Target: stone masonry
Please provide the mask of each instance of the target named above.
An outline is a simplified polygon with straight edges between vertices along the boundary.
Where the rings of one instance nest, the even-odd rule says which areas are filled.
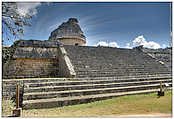
[[[169,74],[171,73],[169,69],[163,64],[162,64],[155,59],[140,50],[136,48],[132,49],[117,48],[105,47],[101,47],[81,46],[71,46],[65,45],[64,47],[67,52],[70,59],[74,67],[74,69],[78,77],[103,77],[128,76],[147,75],[151,75],[156,74],[154,75],[163,74]]]
[[[162,49],[163,48],[157,49],[152,49],[144,48],[145,47],[141,48],[141,50],[149,55],[154,58],[155,58],[162,63],[164,63],[171,71],[172,69],[172,48],[168,48]]]
[[[57,76],[59,71],[58,66],[58,51],[57,47],[58,43],[57,41],[47,41],[29,40],[19,40],[21,41],[17,41],[14,54],[13,54],[11,58],[3,67],[3,77],[6,78],[15,78],[34,77],[48,77]]]
[[[12,53],[11,57],[3,66],[3,78],[15,78],[38,77],[108,77],[129,76],[146,75],[150,75],[171,74],[171,69],[167,67],[167,63],[171,65],[171,58],[166,57],[170,61],[162,63],[158,59],[158,55],[152,56],[152,50],[143,49],[139,47],[131,49],[117,48],[106,47],[102,47],[80,46],[86,44],[86,39],[79,25],[78,24],[78,20],[74,18],[70,18],[67,22],[65,22],[52,32],[48,40],[43,41],[35,40],[22,40],[16,41],[12,47],[13,51],[8,51]],[[172,52],[168,52],[164,54],[170,56]],[[151,53],[151,55],[148,54]]]
[[[66,45],[78,45],[80,46],[85,45],[86,41],[86,40],[85,36],[84,36],[82,31],[78,23],[78,20],[74,18],[70,18],[67,22],[62,23],[59,27],[52,32],[51,33],[50,38],[49,36],[49,40],[58,40],[62,43]]]
[[[74,18],[70,18],[69,20],[61,25],[51,33],[49,40],[42,41],[36,40],[20,40],[15,42],[9,49],[5,48],[6,53],[3,55],[3,70],[2,93],[3,98],[8,98],[15,99],[16,84],[20,84],[20,106],[24,109],[33,109],[48,108],[85,103],[100,100],[107,99],[120,96],[138,94],[150,93],[159,91],[160,83],[167,83],[168,85],[165,89],[172,89],[172,73],[171,67],[172,61],[170,49],[166,49],[163,51],[152,50],[143,48],[142,46],[131,49],[120,48],[83,46],[86,42],[86,39],[78,23],[78,20]],[[9,57],[5,54],[10,54]],[[8,59],[5,62],[4,59]],[[65,78],[58,78],[63,77]],[[24,79],[17,79],[22,78]]]

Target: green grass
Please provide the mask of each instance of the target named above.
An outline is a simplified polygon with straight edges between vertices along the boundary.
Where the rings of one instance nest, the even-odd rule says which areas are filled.
[[[25,117],[113,117],[121,115],[143,114],[151,114],[156,113],[171,114],[172,112],[172,91],[167,91],[166,93],[165,91],[165,96],[158,98],[157,93],[147,94],[138,95],[126,96],[119,97],[101,101],[97,101],[92,103],[76,105],[72,106],[68,106],[53,108],[45,109],[41,109],[23,110],[22,116]]]

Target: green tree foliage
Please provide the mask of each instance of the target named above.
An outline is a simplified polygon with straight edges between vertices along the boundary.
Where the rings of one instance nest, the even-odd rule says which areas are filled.
[[[17,37],[19,40],[20,35],[23,35],[24,33],[24,26],[31,26],[31,23],[30,23],[32,16],[31,14],[27,13],[24,15],[20,14],[18,8],[17,3],[15,2],[2,2],[2,44],[4,45],[5,41],[7,40],[11,40],[11,41],[16,39]],[[2,49],[2,61],[3,65],[10,59],[15,49],[14,47],[5,47],[3,46]]]
[[[31,26],[30,19],[31,21],[32,15],[28,14],[22,15],[19,13],[19,11],[17,7],[17,3],[13,2],[2,2],[2,29],[3,43],[6,40],[10,40],[14,39],[19,38],[19,36],[24,34],[24,29],[23,31],[24,26]]]

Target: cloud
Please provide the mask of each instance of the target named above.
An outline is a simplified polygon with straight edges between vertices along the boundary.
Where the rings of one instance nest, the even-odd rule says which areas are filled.
[[[97,46],[101,46],[108,47],[108,43],[101,41],[102,42],[98,42],[97,45]]]
[[[133,45],[142,45],[146,43],[146,41],[144,37],[143,36],[142,34],[141,36],[139,36],[136,38],[135,39],[133,42]]]
[[[145,45],[144,43],[144,47],[155,49],[161,48],[160,47],[160,45],[158,43],[151,41],[149,43],[148,41]]]
[[[147,48],[157,49],[162,47],[157,43],[153,41],[151,41],[147,42],[145,38],[144,38],[142,34],[141,36],[139,36],[136,38],[135,39],[133,42],[133,45],[136,46],[142,45]]]
[[[18,12],[22,15],[25,16],[27,14],[36,15],[37,13],[37,9],[36,8],[42,4],[38,2],[36,3],[37,2],[33,3],[29,3],[25,2],[26,3],[17,3]]]
[[[58,29],[58,23],[56,23],[51,25],[48,27],[49,28],[47,29],[52,31],[56,29],[57,27]]]
[[[101,27],[101,25],[99,21],[96,16],[87,15],[85,16],[81,16],[79,20],[80,24],[82,27],[84,31],[85,32],[93,30],[99,27]]]
[[[130,43],[127,43],[125,47],[126,48],[131,49],[133,47],[130,47]]]
[[[115,42],[110,42],[109,45],[109,47],[115,47],[119,48],[118,44]]]
[[[161,46],[164,48],[166,48],[166,45],[164,44]]]
[[[105,43],[107,42],[102,41],[100,42],[98,42],[96,46],[100,46],[109,47],[115,47],[119,48],[119,45],[115,42]]]

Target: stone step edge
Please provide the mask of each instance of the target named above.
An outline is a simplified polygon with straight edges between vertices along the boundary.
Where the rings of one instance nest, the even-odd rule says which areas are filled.
[[[119,96],[133,94],[138,94],[150,92],[156,92],[160,90],[158,89],[150,89],[152,90],[148,90],[134,91],[124,92],[114,93],[102,94],[88,95],[82,96],[84,95],[80,96],[66,97],[55,98],[45,99],[29,100],[27,100],[23,101],[23,103],[24,105],[30,103],[34,103],[32,104],[36,103],[43,102],[41,103],[52,101],[57,101],[55,102],[60,101],[66,101],[77,100],[82,99],[95,98],[104,97],[115,96]],[[171,87],[166,90],[170,90],[173,88]]]
[[[63,83],[78,82],[94,82],[109,81],[117,81],[121,80],[122,81],[134,80],[138,80],[142,79],[140,80],[146,79],[144,80],[148,80],[152,79],[150,80],[161,79],[168,79],[166,80],[171,79],[173,78],[171,77],[149,77],[145,78],[135,78],[121,79],[117,79],[107,78],[104,80],[105,79],[98,80],[100,79],[96,80],[92,79],[93,80],[84,80],[86,79],[82,80],[70,80],[66,81],[68,80],[60,81],[53,81],[49,82],[51,81],[39,82],[39,84],[56,83]],[[34,83],[24,83],[27,85],[34,84],[37,82],[32,82]]]
[[[158,83],[159,82],[172,81],[171,79],[166,79],[168,80],[165,79],[163,80],[154,80],[142,81],[128,82],[122,82],[118,83],[120,82],[116,83],[107,83],[93,84],[95,83],[88,84],[74,85],[69,85],[55,86],[41,86],[33,87],[29,87],[25,86],[27,87],[23,89],[25,90],[26,88],[27,90],[34,89],[32,90],[37,89],[44,89],[47,88],[47,89],[51,88],[49,89],[54,88],[64,88],[77,87],[84,86],[82,87],[93,86],[103,86],[116,85],[127,84],[131,84],[136,83],[134,84],[139,83],[149,83],[154,82]]]
[[[24,93],[24,95],[23,96],[36,95],[50,94],[54,94],[69,93],[73,93],[77,92],[75,93],[82,92],[86,92],[95,91],[99,91],[114,90],[122,89],[135,88],[147,87],[152,86],[160,86],[160,84],[149,84],[151,85],[146,85],[132,86],[121,87],[109,88],[95,89],[88,89],[78,90],[74,90],[60,91],[45,92],[36,92],[26,93],[28,92]],[[172,83],[169,83],[167,84],[172,85]]]
[[[129,78],[127,79],[132,78],[144,78],[142,77],[149,78],[165,78],[172,77],[172,75],[168,74],[160,74],[162,75],[158,74],[160,75],[142,75],[137,77],[131,76],[123,76],[115,77],[117,76],[113,77],[90,77],[86,79],[80,78],[76,77],[78,78],[58,78],[60,77],[56,78],[31,78],[17,79],[5,79],[1,80],[4,82],[19,81],[23,81],[30,80],[28,81],[35,80],[33,81],[38,80],[49,80],[60,79],[60,81],[65,81],[65,80],[69,81],[67,80],[73,81],[71,80],[75,81],[72,79],[76,79],[77,81],[80,80],[93,80],[98,79],[98,80],[102,78],[107,79],[108,78],[109,79],[113,78],[118,79]],[[168,75],[166,76],[163,75]]]
[[[144,70],[145,69],[139,70],[129,70],[125,68],[119,70],[117,69],[105,69],[107,70],[101,69],[103,70],[99,69],[95,69],[97,70],[91,69],[86,70],[88,69],[85,70],[83,67],[83,70],[77,69],[75,69],[76,71],[81,72],[89,72],[90,73],[91,72],[96,73],[94,72],[99,73],[118,73],[122,71],[128,72],[131,73],[149,73],[149,71],[151,68]],[[168,73],[168,71],[160,69],[162,70],[159,71],[167,71],[164,73]]]

